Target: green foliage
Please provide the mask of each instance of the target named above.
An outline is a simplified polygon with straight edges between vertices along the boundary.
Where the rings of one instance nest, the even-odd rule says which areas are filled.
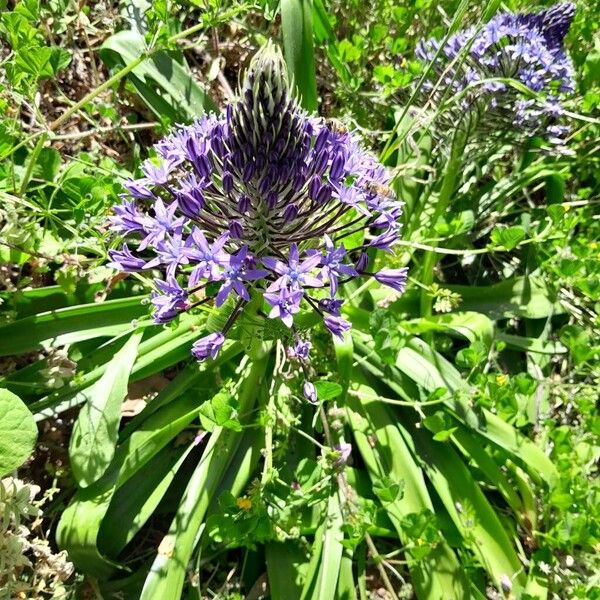
[[[32,454],[37,438],[37,428],[34,421],[33,416],[24,403],[16,395],[5,389],[0,389],[0,476],[8,474],[20,466]]]
[[[591,2],[581,2],[568,40],[580,91],[568,102],[572,128],[568,153],[556,154],[539,139],[524,147],[499,144],[467,151],[458,135],[451,150],[412,115],[407,89],[423,72],[413,58],[418,40],[488,18],[499,4],[377,0],[367,6],[358,0],[124,2],[121,15],[101,3],[23,0],[0,16],[0,35],[8,46],[0,89],[0,475],[18,469],[34,449],[39,420],[43,434],[34,460],[46,461],[41,473],[58,473],[43,451],[60,445],[48,432],[74,421],[57,462],[69,460],[60,496],[45,509],[45,523],[58,522],[55,540],[99,596],[132,598],[259,597],[267,580],[272,600],[366,599],[383,586],[390,597],[451,598],[593,599],[600,597],[598,451],[600,250],[598,132],[599,80],[598,16]],[[372,254],[375,266],[409,267],[409,287],[401,297],[376,284],[348,290],[343,315],[353,323],[352,335],[333,343],[312,312],[298,315],[298,327],[314,341],[309,372],[318,394],[316,407],[304,401],[298,365],[284,358],[291,331],[265,318],[256,302],[243,314],[217,360],[198,365],[189,358],[192,341],[222,327],[233,307],[203,308],[163,328],[148,320],[149,283],[133,275],[122,277],[104,263],[113,243],[106,219],[127,177],[134,176],[150,145],[172,125],[221,107],[248,56],[268,37],[280,42],[305,107],[326,117],[351,117],[395,174],[394,188],[405,203],[403,238],[394,255]],[[22,491],[17,506],[34,506]],[[33,469],[24,473],[54,487]],[[514,0],[510,8],[532,8]]]

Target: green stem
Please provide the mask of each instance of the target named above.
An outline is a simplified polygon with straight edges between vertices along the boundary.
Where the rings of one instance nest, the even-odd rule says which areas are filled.
[[[128,64],[99,86],[90,92],[66,111],[49,126],[49,130],[53,131],[68,120],[77,111],[104,91],[111,87],[153,54],[161,48],[154,47],[148,50]],[[187,37],[201,30],[206,28],[206,24],[202,22],[171,36],[166,43],[167,47],[179,40]]]
[[[449,159],[442,182],[437,202],[431,220],[430,237],[433,237],[434,228],[438,219],[447,209],[453,194],[460,171],[466,142],[466,134],[458,128],[453,141]],[[432,313],[432,298],[429,294],[429,289],[433,281],[434,269],[438,259],[437,252],[430,250],[425,252],[423,261],[421,281],[424,286],[421,291],[420,301],[421,317],[429,317]],[[426,337],[432,338],[433,333],[427,333]]]
[[[101,93],[111,87],[129,73],[133,70],[151,55],[153,51],[148,51],[126,65],[111,77],[99,86],[84,96],[83,98],[68,109],[59,117],[54,122],[49,125],[49,130],[53,131],[68,120],[71,116],[89,102],[95,98]]]
[[[25,193],[33,172],[34,167],[45,142],[49,134],[43,133],[39,138],[29,158],[28,164],[22,180],[18,195],[21,196]]]

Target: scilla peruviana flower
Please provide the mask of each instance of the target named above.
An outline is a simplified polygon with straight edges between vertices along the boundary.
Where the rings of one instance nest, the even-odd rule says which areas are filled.
[[[563,95],[574,91],[574,71],[570,60],[564,51],[563,42],[575,14],[575,4],[561,3],[541,12],[525,14],[499,13],[480,29],[471,27],[452,35],[444,42],[432,39],[419,44],[416,54],[419,58],[432,64],[420,91],[422,97],[430,100],[434,107],[448,106],[447,119],[452,123],[479,129],[486,133],[519,132],[527,135],[542,135],[553,143],[561,143],[568,128],[558,123],[563,113],[561,99]]]
[[[193,354],[199,361],[217,355],[232,324],[252,297],[262,296],[266,316],[295,331],[294,318],[303,306],[317,311],[333,334],[340,336],[351,326],[340,314],[343,302],[340,290],[348,280],[377,275],[366,271],[366,251],[372,247],[389,251],[399,236],[401,205],[390,192],[388,172],[363,147],[355,135],[339,125],[311,116],[301,109],[292,91],[280,50],[269,42],[254,56],[233,100],[222,116],[206,115],[188,126],[182,126],[155,146],[157,158],[144,161],[141,178],[124,183],[128,193],[110,219],[114,230],[126,238],[127,243],[111,253],[112,266],[127,272],[150,269],[164,274],[155,280],[156,290],[152,296],[155,322],[164,323],[204,302],[213,301],[217,308],[233,297],[236,306],[222,331],[212,333],[194,343]],[[296,336],[297,358],[304,360],[308,353],[306,342]],[[402,278],[381,277],[381,282],[397,289]],[[344,245],[351,235],[354,244]]]

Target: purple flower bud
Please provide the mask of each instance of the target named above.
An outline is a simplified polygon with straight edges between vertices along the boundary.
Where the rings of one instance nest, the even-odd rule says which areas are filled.
[[[314,161],[313,167],[313,171],[318,174],[321,175],[324,171],[327,165],[329,158],[329,154],[325,151],[321,151],[316,157]]]
[[[262,195],[266,194],[271,187],[271,182],[270,177],[266,176],[261,179],[258,188],[259,193]]]
[[[199,361],[203,361],[210,357],[215,360],[224,343],[225,339],[221,332],[216,332],[203,337],[196,341],[192,346],[192,355]]]
[[[361,253],[356,263],[355,268],[358,273],[361,273],[365,271],[368,267],[369,262],[369,258],[367,253]]]
[[[284,220],[286,223],[291,221],[295,219],[297,217],[298,213],[298,207],[294,204],[289,204],[285,209],[283,215]]]
[[[340,339],[343,339],[343,335],[346,331],[350,330],[351,326],[349,322],[340,317],[326,315],[324,318],[324,323],[331,333]]]
[[[326,184],[327,185],[322,186],[316,198],[316,202],[321,205],[325,204],[331,199],[332,193],[332,189],[330,185]]]
[[[181,191],[176,196],[178,205],[182,213],[186,216],[192,219],[196,218],[199,214],[204,205],[204,200],[202,194],[198,191],[195,193],[189,193],[185,191]]]
[[[331,298],[325,298],[320,300],[318,306],[322,311],[335,316],[340,316],[340,310],[344,300],[335,299]]]
[[[190,161],[195,162],[198,157],[198,151],[196,141],[193,137],[187,138],[186,144],[187,156]]]
[[[316,200],[321,189],[321,182],[320,177],[314,176],[311,180],[309,186],[309,195],[311,199]]]
[[[225,171],[222,176],[223,189],[226,193],[230,193],[232,191],[234,182],[233,177],[233,176],[229,171]]]
[[[327,128],[323,127],[317,136],[314,147],[314,151],[317,153],[321,152],[324,148],[328,140],[329,136],[329,132]]]
[[[232,220],[229,225],[229,231],[232,238],[237,239],[243,239],[243,228],[241,224],[238,220]]]
[[[210,177],[212,171],[212,167],[209,158],[204,154],[200,154],[194,162],[194,164],[197,170],[198,174],[202,177],[206,179]]]
[[[245,194],[242,194],[238,200],[238,209],[240,213],[244,214],[248,212],[250,208],[251,204],[251,202],[249,196]]]
[[[408,272],[408,268],[393,269],[383,269],[374,274],[375,279],[379,282],[401,293],[405,290]]]
[[[250,162],[248,162],[245,166],[243,172],[242,179],[244,183],[248,183],[252,178],[253,177],[255,172],[255,168],[254,163]]]
[[[315,385],[311,382],[305,380],[303,387],[303,393],[305,398],[311,403],[316,404],[318,401],[317,393]]]
[[[278,197],[276,192],[275,191],[271,191],[267,193],[266,198],[266,203],[269,210],[273,210],[276,206],[278,201]]]
[[[301,171],[302,172],[297,172],[294,176],[292,186],[292,190],[293,188],[294,192],[299,192],[303,187],[306,181],[306,177],[305,173]]]
[[[330,179],[334,180],[339,180],[343,174],[345,163],[345,157],[340,153],[338,153],[332,162],[330,170]]]

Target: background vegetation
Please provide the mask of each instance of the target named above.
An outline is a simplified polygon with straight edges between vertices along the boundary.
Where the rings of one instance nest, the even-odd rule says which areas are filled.
[[[259,0],[4,1],[0,24],[0,388],[0,507],[0,598],[389,598],[600,598],[597,464],[600,282],[599,159],[600,50],[598,4],[581,0],[566,43],[576,68],[577,92],[567,101],[571,126],[566,153],[551,152],[539,138],[516,144],[499,138],[462,157],[448,205],[439,214],[440,186],[449,167],[445,146],[424,125],[407,122],[410,91],[425,67],[413,56],[418,41],[483,19],[504,8],[527,11],[538,8],[519,0],[508,4],[377,0]],[[324,330],[316,332],[319,409],[298,400],[298,384],[273,357],[248,363],[243,336],[213,363],[199,365],[189,359],[189,348],[213,314],[186,315],[169,327],[153,326],[148,317],[148,282],[135,276],[124,277],[105,265],[109,248],[116,246],[106,221],[127,177],[135,176],[150,147],[174,125],[226,104],[248,59],[269,37],[281,43],[307,109],[350,123],[396,175],[396,191],[405,204],[403,241],[396,254],[376,257],[381,264],[410,267],[410,288],[399,298],[373,286],[348,290],[352,338],[334,346]],[[353,444],[347,466],[333,446]],[[437,262],[432,281],[424,258],[434,250]]]

